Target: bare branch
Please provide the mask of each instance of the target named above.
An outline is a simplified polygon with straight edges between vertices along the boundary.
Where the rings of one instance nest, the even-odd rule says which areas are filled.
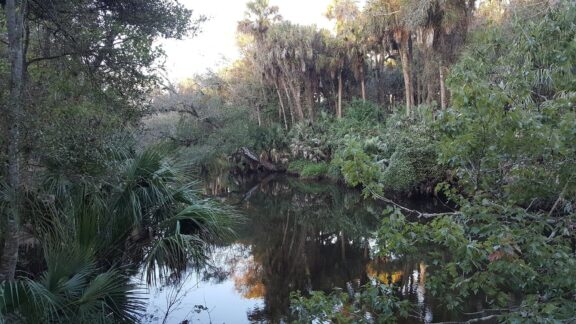
[[[26,64],[28,66],[34,63],[41,62],[39,61],[52,60],[57,59],[73,55],[78,53],[60,53],[62,54],[52,55],[54,56],[40,57],[34,58],[27,61]]]
[[[419,218],[432,218],[446,216],[451,216],[461,214],[460,212],[455,212],[433,213],[425,213],[415,210],[411,209],[399,204],[394,201],[382,196],[378,194],[373,191],[371,191],[372,196],[376,199],[381,200],[385,202],[393,205],[399,209],[405,212],[409,213],[418,217]]]

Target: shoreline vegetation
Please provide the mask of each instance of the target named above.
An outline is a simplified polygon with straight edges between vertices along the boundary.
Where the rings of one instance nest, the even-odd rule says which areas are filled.
[[[98,0],[60,1],[6,0],[1,3],[0,86],[3,117],[0,135],[2,167],[0,176],[0,323],[132,323],[142,318],[146,303],[132,279],[139,269],[145,269],[144,284],[177,282],[187,269],[203,269],[214,246],[235,236],[234,227],[242,218],[238,211],[201,191],[200,180],[214,174],[231,173],[239,178],[280,171],[309,180],[328,179],[362,191],[362,196],[387,202],[376,235],[376,256],[389,261],[418,259],[426,271],[426,293],[442,301],[446,310],[466,316],[468,323],[490,322],[567,323],[576,321],[576,8],[573,1],[512,0],[508,1],[368,0],[362,8],[352,0],[333,0],[325,15],[335,24],[334,32],[283,20],[280,9],[265,0],[247,1],[246,18],[238,23],[237,38],[242,57],[220,71],[195,76],[176,85],[161,78],[163,52],[154,40],[197,36],[205,19],[176,1]],[[293,291],[287,322],[375,323],[415,320],[410,302],[399,297],[396,286],[370,280],[354,291]],[[387,197],[396,196],[440,196],[455,210],[433,214],[411,209]],[[467,314],[466,302],[480,299],[476,312]]]

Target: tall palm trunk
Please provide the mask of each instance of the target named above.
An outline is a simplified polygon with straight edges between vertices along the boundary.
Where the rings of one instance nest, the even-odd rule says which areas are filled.
[[[447,105],[446,90],[444,77],[444,68],[442,64],[440,64],[439,69],[440,95],[441,103],[441,107],[442,109],[446,109]]]
[[[343,86],[342,77],[342,71],[340,71],[338,77],[338,94],[337,113],[336,111],[337,118],[341,118],[342,116],[342,90]]]
[[[13,280],[18,259],[19,241],[18,235],[19,227],[19,217],[21,213],[21,183],[20,154],[19,150],[21,115],[23,111],[24,65],[24,50],[24,20],[26,13],[27,0],[7,0],[5,6],[6,20],[7,24],[10,67],[10,80],[8,105],[5,109],[8,125],[8,183],[13,194],[12,207],[7,216],[4,238],[4,245],[0,262],[0,281],[8,281]]]
[[[293,95],[293,101],[297,117],[299,121],[305,120],[304,119],[304,114],[303,112],[301,99],[300,84],[293,84],[292,82],[288,82],[288,85]]]
[[[268,102],[265,88],[264,79],[264,75],[261,75],[260,80],[260,87],[262,98],[266,103]],[[257,105],[258,125],[261,126],[262,126],[261,114],[261,109],[263,105],[259,104]]]
[[[292,126],[295,122],[294,114],[293,112],[294,108],[288,88],[286,84],[286,81],[282,79],[282,84],[286,94],[289,108],[290,108],[289,112],[290,112]]]
[[[410,117],[413,104],[413,90],[411,72],[411,66],[409,48],[409,33],[403,31],[401,38],[401,44],[399,50],[401,58],[403,76],[404,80],[405,91],[406,103],[406,114]]]
[[[258,126],[262,126],[261,119],[261,113],[260,104],[257,104],[256,107],[257,116]]]
[[[275,81],[275,85],[277,94],[278,95],[279,103],[281,111],[281,116],[279,116],[283,118],[284,125],[286,130],[288,130],[288,126],[286,117],[285,108],[283,100],[279,87],[278,81]]]
[[[427,105],[431,105],[433,100],[433,85],[431,80],[428,80],[427,84],[426,85],[426,103]]]
[[[305,80],[305,87],[306,105],[308,112],[309,118],[313,123],[314,117],[314,88],[313,79],[310,77],[306,77]]]
[[[418,78],[418,96],[417,94],[418,100],[418,104],[420,104],[424,103],[425,89],[424,77],[422,76]]]
[[[360,68],[361,87],[361,92],[363,103],[367,102],[366,101],[366,94],[365,83],[364,68],[362,65]]]

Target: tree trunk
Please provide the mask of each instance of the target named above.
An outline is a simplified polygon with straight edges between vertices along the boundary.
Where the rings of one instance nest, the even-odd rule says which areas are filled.
[[[346,244],[345,235],[344,233],[340,233],[341,235],[340,234],[341,251],[341,255],[342,261],[346,262]]]
[[[285,108],[282,97],[279,87],[278,83],[276,80],[275,84],[281,110],[281,117],[283,118],[285,129],[288,130],[288,126],[286,117]]]
[[[423,81],[424,77],[423,74],[418,80],[418,104],[423,104],[424,102],[425,88],[424,79]]]
[[[293,112],[294,108],[293,108],[294,106],[291,100],[291,97],[288,88],[286,84],[286,81],[282,80],[283,87],[285,91],[287,98],[288,103],[290,110],[290,112],[292,126],[295,122],[294,114]]]
[[[260,87],[262,95],[262,99],[266,104],[268,103],[267,96],[264,83],[264,77],[265,76],[261,75],[260,80]],[[261,109],[263,105],[258,104],[257,109],[258,121],[258,125],[261,126],[262,126],[261,115]]]
[[[296,84],[295,86],[292,82],[288,82],[288,85],[293,95],[293,100],[297,116],[299,121],[305,120],[304,119],[304,114],[303,112],[301,100],[300,85]]]
[[[439,69],[439,75],[440,89],[441,109],[446,109],[447,105],[446,95],[446,91],[444,79],[444,68],[442,64],[440,64]]]
[[[314,111],[314,98],[313,81],[307,77],[305,82],[305,86],[306,94],[305,93],[306,99],[306,104],[310,121],[312,121],[313,123],[314,117],[313,115]]]
[[[339,72],[338,81],[338,99],[336,115],[338,119],[342,117],[342,90],[343,86],[342,77],[342,71]]]
[[[256,104],[256,110],[257,114],[258,126],[262,126],[261,119],[260,104]]]
[[[383,54],[378,54],[380,55],[376,55],[376,60],[375,71],[377,83],[376,90],[376,99],[378,103],[378,104],[383,105],[386,101],[386,99],[382,99],[383,97],[386,98],[386,94],[385,93],[382,97],[383,89],[381,79],[381,73],[382,65],[380,61],[383,59],[381,58]]]
[[[366,103],[366,97],[365,82],[364,69],[362,66],[360,69],[361,87],[361,94],[363,102],[364,103]]]
[[[411,66],[409,50],[409,33],[403,32],[400,49],[399,48],[401,58],[403,77],[404,78],[406,106],[406,114],[410,117],[413,104],[413,91],[411,73]]]
[[[433,100],[433,87],[432,80],[428,80],[427,84],[426,85],[426,103],[427,105],[431,105]]]
[[[412,88],[413,94],[413,106],[417,106],[419,103],[419,84],[420,82],[418,73],[414,73],[412,76],[412,82],[413,90]]]
[[[21,213],[21,183],[20,154],[19,150],[21,115],[23,111],[24,63],[24,20],[26,13],[26,0],[7,0],[5,7],[8,37],[10,68],[9,102],[5,112],[8,124],[8,184],[13,194],[11,208],[7,216],[2,255],[0,261],[0,281],[10,281],[14,279],[18,259],[19,241],[18,235],[19,227],[19,217]]]

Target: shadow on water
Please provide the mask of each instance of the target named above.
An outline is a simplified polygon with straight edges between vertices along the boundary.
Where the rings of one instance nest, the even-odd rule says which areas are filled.
[[[425,287],[427,265],[416,255],[407,260],[387,260],[376,257],[375,232],[378,228],[384,206],[374,201],[363,199],[360,193],[331,183],[302,181],[294,178],[273,176],[262,179],[218,179],[207,184],[207,192],[241,208],[246,220],[236,227],[237,239],[216,249],[212,268],[203,272],[198,278],[198,288],[204,281],[206,291],[227,284],[234,287],[215,298],[231,303],[232,297],[255,302],[231,317],[232,309],[218,305],[218,300],[207,300],[208,304],[214,305],[210,320],[204,322],[220,323],[219,314],[228,319],[227,323],[258,322],[283,322],[288,320],[290,293],[294,291],[318,291],[331,292],[335,288],[356,288],[371,280],[393,285],[399,295],[409,299],[416,305],[414,317],[410,322],[427,322],[454,318],[426,296]],[[411,207],[429,211],[438,208],[432,200],[412,202]],[[194,298],[194,291],[186,298]]]
[[[305,183],[292,179],[275,179],[265,184],[244,203],[247,221],[238,231],[242,243],[252,247],[251,252],[259,271],[255,276],[263,287],[264,308],[249,314],[249,319],[254,321],[265,320],[278,321],[288,313],[290,292],[298,290],[303,291],[318,290],[329,291],[336,287],[345,287],[349,281],[366,281],[366,267],[370,259],[370,234],[378,223],[378,206],[363,201],[357,192],[346,190],[333,185],[317,183]]]

